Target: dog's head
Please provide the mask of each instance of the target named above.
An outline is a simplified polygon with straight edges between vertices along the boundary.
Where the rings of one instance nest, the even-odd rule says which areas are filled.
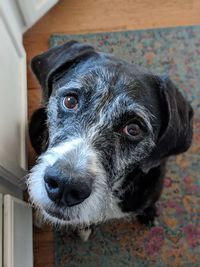
[[[32,169],[28,178],[28,188],[33,203],[40,208],[45,217],[51,221],[76,225],[96,223],[109,217],[111,213],[115,213],[116,203],[120,202],[121,186],[125,177],[136,168],[140,168],[144,172],[159,164],[162,160],[171,155],[183,152],[190,146],[192,135],[192,108],[183,97],[169,78],[156,76],[139,67],[118,59],[108,54],[97,52],[92,46],[72,41],[54,48],[34,58],[32,62],[32,69],[41,85],[43,93],[43,101],[44,105],[33,114],[30,124],[30,136],[33,146],[38,154],[40,154],[37,165]]]

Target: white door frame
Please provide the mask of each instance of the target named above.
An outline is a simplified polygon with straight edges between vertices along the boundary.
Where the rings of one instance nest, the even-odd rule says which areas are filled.
[[[26,66],[26,54],[24,48],[22,44],[22,34],[16,23],[15,18],[12,13],[9,7],[8,2],[4,1],[0,1],[0,17],[9,35],[11,41],[15,48],[20,60],[21,77],[19,77],[21,86],[20,86],[21,106],[20,105],[21,111],[21,116],[20,133],[21,137],[20,140],[21,152],[19,156],[20,158],[20,166],[12,164],[12,171],[9,166],[11,165],[10,161],[0,152],[0,175],[8,180],[13,184],[23,189],[24,189],[22,178],[26,175],[27,163],[27,140],[26,142],[27,136],[27,89]]]

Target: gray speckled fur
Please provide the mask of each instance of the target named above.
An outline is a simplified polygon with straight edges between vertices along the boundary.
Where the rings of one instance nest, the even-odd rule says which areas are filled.
[[[112,218],[118,218],[128,216],[128,212],[123,212],[119,205],[122,196],[129,186],[122,188],[122,184],[129,174],[151,155],[160,132],[162,116],[161,112],[159,90],[159,78],[138,66],[132,65],[103,53],[96,53],[64,70],[60,71],[53,76],[52,83],[52,91],[49,99],[47,98],[48,92],[44,92],[44,103],[46,107],[49,138],[47,150],[39,157],[37,165],[32,169],[28,179],[29,192],[33,202],[41,211],[45,219],[53,223],[64,224],[70,224],[74,226],[85,226]],[[56,205],[48,198],[44,185],[44,176],[46,169],[56,163],[68,180],[83,181],[92,180],[92,193],[90,197],[78,205],[71,207],[60,207]],[[136,119],[140,123],[142,132],[139,138],[130,140],[122,131],[125,126]],[[63,105],[63,100],[66,95],[76,93],[79,100],[78,110],[66,110]],[[43,55],[38,61],[41,66]],[[151,196],[146,203],[151,204]],[[35,72],[39,73],[36,65]],[[152,160],[150,166],[154,164]]]

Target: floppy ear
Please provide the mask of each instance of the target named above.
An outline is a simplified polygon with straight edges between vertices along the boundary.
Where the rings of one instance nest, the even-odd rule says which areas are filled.
[[[177,88],[167,76],[159,78],[158,84],[158,95],[159,99],[162,109],[162,126],[154,149],[150,156],[142,165],[142,169],[146,172],[151,168],[157,165],[168,156],[175,155],[186,151],[190,146],[192,141],[193,127],[193,110],[191,106],[182,95]]]
[[[48,145],[48,132],[46,122],[47,118],[46,111],[44,107],[40,107],[42,108],[37,109],[32,115],[29,125],[29,134],[31,143],[34,149],[38,155],[45,151]]]
[[[51,87],[53,78],[56,74],[66,70],[72,66],[74,66],[84,58],[91,56],[91,54],[96,54],[94,48],[87,44],[82,44],[75,41],[71,41],[61,45],[50,49],[46,52],[33,58],[31,64],[32,69],[38,80],[43,90],[43,98],[47,100],[51,93],[52,89]]]

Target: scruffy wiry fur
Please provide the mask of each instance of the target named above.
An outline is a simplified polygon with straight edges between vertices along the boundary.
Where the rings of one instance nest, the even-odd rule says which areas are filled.
[[[34,149],[40,154],[37,163],[31,170],[27,180],[28,187],[31,200],[40,211],[44,219],[52,223],[83,228],[112,218],[119,218],[131,215],[136,215],[140,221],[146,223],[153,222],[156,215],[155,203],[159,199],[162,189],[165,163],[168,156],[184,152],[190,147],[192,136],[192,108],[168,77],[159,77],[136,65],[132,65],[111,55],[95,51],[92,46],[72,41],[52,49],[34,58],[32,62],[32,69],[41,85],[43,93],[43,102],[41,108],[34,113],[30,125],[30,136]],[[59,169],[67,182],[83,182],[92,184],[91,195],[78,205],[70,206],[60,205],[49,198],[45,188],[44,176],[47,169],[53,166]],[[122,131],[125,126],[136,121],[141,127],[141,133],[139,138],[132,139]],[[63,106],[64,97],[68,94],[75,94],[78,99],[78,110],[68,110]]]

